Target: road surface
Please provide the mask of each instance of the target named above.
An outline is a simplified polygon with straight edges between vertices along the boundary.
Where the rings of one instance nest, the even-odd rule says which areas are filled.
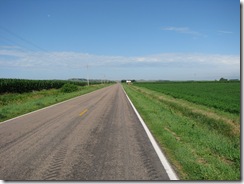
[[[169,178],[165,171],[142,126],[127,99],[120,84],[110,86],[43,110],[0,124],[0,179],[3,180],[102,180],[168,180]]]

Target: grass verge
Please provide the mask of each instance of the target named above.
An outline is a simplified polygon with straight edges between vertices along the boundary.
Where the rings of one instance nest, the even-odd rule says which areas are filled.
[[[72,92],[68,93],[62,91],[62,89],[55,89],[47,90],[35,91],[33,92],[20,94],[16,93],[9,93],[0,95],[0,122],[19,116],[39,109],[58,103],[69,99],[78,96],[88,93],[107,86],[112,84],[101,84],[97,85],[92,85],[88,86],[78,87],[77,91]]]
[[[179,99],[175,99],[169,96],[144,88],[124,85],[125,90],[147,125],[169,160],[182,180],[240,180],[240,132],[238,116],[235,116],[198,105]]]

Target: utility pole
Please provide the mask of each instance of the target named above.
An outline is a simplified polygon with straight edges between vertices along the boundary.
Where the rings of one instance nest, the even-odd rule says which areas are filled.
[[[89,80],[88,67],[88,63],[86,67],[87,67],[87,84],[89,87]]]

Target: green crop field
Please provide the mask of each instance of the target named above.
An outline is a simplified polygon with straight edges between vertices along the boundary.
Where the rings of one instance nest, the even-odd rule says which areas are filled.
[[[123,85],[125,90],[169,160],[181,180],[240,180],[241,177],[240,168],[240,82],[228,82],[224,83],[218,82],[176,82],[154,83],[138,83],[131,85]]]
[[[35,91],[39,91],[44,89],[48,90],[49,89],[58,89],[62,87],[65,84],[70,83],[68,84],[73,84],[79,86],[84,86],[88,83],[84,82],[75,81],[63,80],[38,80],[18,79],[5,79],[1,78],[0,81],[0,94],[7,93],[22,93]],[[91,84],[98,84],[98,82],[91,82]]]
[[[136,86],[144,87],[156,91],[161,92],[168,95],[178,98],[184,99],[191,102],[204,105],[222,110],[227,112],[234,113],[240,113],[240,82],[168,82],[164,83],[136,83]]]

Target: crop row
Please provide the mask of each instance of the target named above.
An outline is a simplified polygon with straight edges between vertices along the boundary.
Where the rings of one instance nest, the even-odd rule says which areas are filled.
[[[57,89],[61,88],[64,84],[69,83],[75,84],[81,86],[85,86],[86,84],[86,82],[80,82],[64,80],[36,80],[18,79],[0,79],[0,93],[22,93],[26,92],[37,91],[45,89]]]
[[[188,101],[214,108],[228,112],[237,114],[240,113],[240,82],[223,83],[221,82],[172,82],[170,83],[136,83],[137,86],[143,87],[159,92],[178,98],[184,99]]]

